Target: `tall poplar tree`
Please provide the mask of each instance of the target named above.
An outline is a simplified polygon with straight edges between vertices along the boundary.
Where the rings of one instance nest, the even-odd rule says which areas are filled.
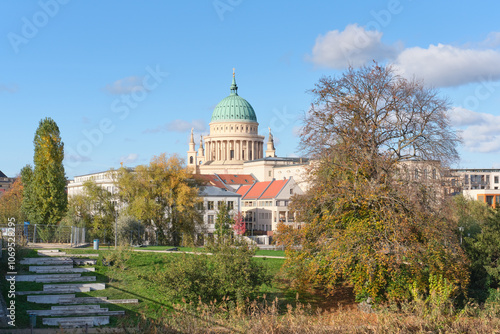
[[[67,205],[67,195],[65,191],[66,181],[64,168],[62,163],[64,156],[64,145],[61,139],[59,129],[55,121],[50,118],[46,118],[41,120],[35,134],[34,141],[34,169],[29,164],[22,169],[21,175],[24,187],[23,210],[29,221],[33,223],[46,224],[56,224],[63,218]]]

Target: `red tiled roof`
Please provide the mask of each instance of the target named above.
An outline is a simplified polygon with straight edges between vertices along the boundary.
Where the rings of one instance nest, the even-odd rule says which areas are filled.
[[[275,198],[287,183],[289,181],[287,180],[276,180],[271,183],[271,184],[260,197],[260,199],[268,199]]]
[[[259,198],[269,185],[271,182],[272,181],[268,181],[266,182],[259,182],[255,183],[252,187],[244,197],[244,199],[255,199]]]
[[[251,185],[244,185],[240,187],[237,191],[237,193],[241,195],[242,196],[244,196],[247,191],[251,188]]]
[[[217,175],[224,183],[229,185],[234,184],[244,184],[249,185],[253,184],[256,180],[252,175],[248,174],[237,174],[239,175],[233,174],[217,174]]]
[[[194,178],[203,182],[209,185],[211,185],[219,188],[226,189],[226,187],[223,182],[222,182],[218,179],[216,175],[210,174],[212,175],[206,174],[198,174],[194,175]]]

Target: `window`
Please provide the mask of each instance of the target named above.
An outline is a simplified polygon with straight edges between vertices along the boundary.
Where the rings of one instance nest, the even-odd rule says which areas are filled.
[[[234,150],[230,150],[230,158],[231,160],[234,159]]]
[[[208,224],[214,224],[214,215],[209,215],[207,216],[208,220]]]
[[[234,209],[234,203],[233,201],[229,201],[228,200],[227,205],[228,210],[230,210]]]
[[[269,177],[271,177],[271,173],[273,172],[269,171],[268,174]]]
[[[218,201],[217,203],[217,207],[220,211],[220,207],[221,209],[225,204],[225,202],[223,201]]]
[[[293,189],[290,189],[290,195],[293,195]]]
[[[495,196],[487,195],[486,198],[486,203],[490,206],[492,206],[493,202],[493,197]]]
[[[193,158],[191,155],[190,160],[190,164],[193,164]]]
[[[498,176],[494,176],[494,183],[499,183],[499,177]]]
[[[200,211],[204,209],[204,205],[203,202],[199,202],[201,203],[197,203],[197,210],[198,210]]]
[[[213,201],[209,201],[208,200],[207,205],[208,210],[214,210],[214,203]]]

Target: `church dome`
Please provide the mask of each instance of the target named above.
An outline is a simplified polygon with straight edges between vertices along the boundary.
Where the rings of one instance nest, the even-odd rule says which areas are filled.
[[[241,97],[237,93],[237,86],[235,81],[234,72],[232,84],[230,90],[231,94],[218,103],[214,110],[212,115],[211,122],[239,121],[253,122],[257,122],[257,118],[254,110],[250,103]]]

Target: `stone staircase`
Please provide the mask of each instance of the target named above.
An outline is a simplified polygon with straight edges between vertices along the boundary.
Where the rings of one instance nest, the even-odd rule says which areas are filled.
[[[97,260],[88,258],[99,254],[68,254],[54,250],[39,250],[38,254],[44,257],[32,258],[26,258],[20,261],[21,264],[29,265],[29,271],[35,273],[27,275],[16,275],[16,281],[27,282],[44,283],[42,291],[17,291],[16,295],[27,295],[27,302],[42,304],[60,304],[52,306],[50,310],[28,310],[27,313],[42,317],[42,324],[49,326],[55,326],[64,328],[90,327],[108,325],[110,316],[123,316],[126,311],[111,311],[107,308],[101,308],[101,304],[115,304],[138,303],[137,299],[110,300],[106,297],[76,297],[75,292],[87,292],[95,290],[102,290],[106,288],[105,283],[87,283],[96,281],[96,276],[82,276],[82,273],[95,272],[95,267],[74,268],[74,265],[95,265]],[[55,284],[44,284],[46,283],[57,283]]]

